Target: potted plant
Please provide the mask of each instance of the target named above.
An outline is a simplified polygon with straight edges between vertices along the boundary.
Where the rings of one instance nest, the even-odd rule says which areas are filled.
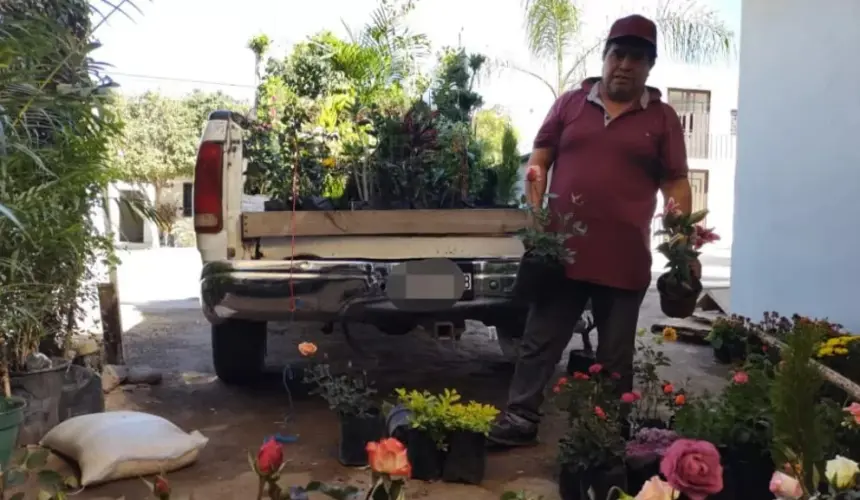
[[[626,489],[627,473],[624,464],[624,443],[617,415],[612,415],[599,405],[588,408],[584,406],[571,422],[567,431],[560,441],[559,459],[561,466],[561,472],[559,480],[559,493],[563,500],[577,500],[591,498],[601,499],[606,498],[613,487]],[[593,496],[589,497],[589,490],[593,490]]]
[[[648,427],[655,428],[668,428],[668,411],[677,406],[675,403],[678,395],[672,383],[661,379],[658,369],[671,366],[671,360],[660,348],[664,341],[673,341],[677,339],[677,332],[671,328],[665,328],[661,335],[649,336],[645,329],[639,329],[637,333],[637,350],[639,354],[635,360],[633,369],[638,391],[622,395],[622,402],[631,405],[628,419],[631,429],[631,434],[642,428]]]
[[[365,447],[367,443],[378,440],[382,435],[382,424],[380,412],[372,398],[376,391],[364,372],[357,376],[350,374],[332,374],[330,365],[325,363],[314,363],[305,373],[304,382],[312,386],[311,393],[320,395],[337,414],[340,420],[340,434],[338,459],[345,466],[367,466]],[[315,344],[304,342],[299,345],[299,351],[305,356],[314,356],[318,350]]]
[[[568,430],[560,441],[559,461],[561,466],[559,482],[560,494],[564,500],[577,500],[581,498],[589,498],[588,491],[593,490],[595,498],[606,498],[612,487],[625,488],[627,474],[624,465],[624,444],[621,421],[621,402],[616,395],[614,380],[618,376],[606,372],[601,364],[593,364],[586,373],[577,372],[569,379],[565,377],[559,380],[553,389],[558,406],[568,413]]]
[[[532,224],[519,233],[525,252],[519,264],[513,291],[514,295],[521,300],[533,301],[544,293],[550,292],[565,278],[565,266],[574,262],[575,252],[566,245],[570,238],[585,234],[586,228],[581,221],[575,221],[573,213],[557,214],[555,222],[547,201],[557,196],[549,193],[540,198],[545,200],[541,207],[528,207]],[[581,203],[575,196],[571,195],[571,205],[575,206]]]
[[[421,480],[433,480],[441,478],[447,445],[448,420],[450,416],[450,407],[460,401],[460,395],[454,390],[446,389],[441,395],[435,395],[428,392],[398,388],[396,392],[398,403],[389,414],[397,413],[401,416],[396,423],[389,416],[388,425],[389,435],[392,435],[392,427],[406,427],[407,445],[409,461],[412,466],[412,477]]]
[[[663,227],[657,234],[664,235],[666,239],[658,247],[658,251],[666,257],[668,271],[660,276],[657,281],[657,287],[660,294],[661,309],[668,317],[683,318],[689,317],[694,312],[702,286],[701,280],[691,274],[691,262],[700,255],[700,250],[703,245],[718,240],[719,236],[712,229],[708,229],[698,224],[709,214],[706,209],[683,215],[674,199],[669,198],[663,213],[657,216],[661,218]]]
[[[710,342],[714,352],[714,356],[717,361],[724,364],[729,364],[735,361],[743,361],[746,357],[749,340],[751,326],[748,319],[735,315],[728,318],[719,318],[713,323],[712,328],[706,339]]]
[[[483,481],[486,465],[486,437],[494,420],[499,413],[498,409],[492,406],[472,401],[466,404],[456,403],[448,407],[448,415],[446,419],[447,437],[447,452],[444,463],[442,477],[444,481],[471,484],[479,484]]]
[[[628,475],[628,488],[633,491],[637,491],[652,477],[658,474],[660,461],[668,448],[679,436],[673,430],[646,427],[638,430],[625,446],[625,459]]]

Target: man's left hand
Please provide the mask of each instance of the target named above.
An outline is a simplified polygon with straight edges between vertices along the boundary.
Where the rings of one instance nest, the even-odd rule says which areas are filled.
[[[700,261],[696,258],[690,262],[690,269],[692,277],[701,280],[702,276],[702,266]]]

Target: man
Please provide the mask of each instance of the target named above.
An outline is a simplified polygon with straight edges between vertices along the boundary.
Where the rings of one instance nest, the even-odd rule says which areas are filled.
[[[490,433],[491,443],[512,446],[535,443],[544,391],[571,336],[573,328],[590,298],[598,335],[597,359],[608,371],[620,374],[617,390],[624,392],[632,390],[635,341],[639,310],[651,279],[650,227],[656,208],[656,195],[659,189],[666,200],[673,198],[687,214],[691,209],[691,194],[684,138],[679,118],[670,106],[660,101],[661,91],[644,85],[656,60],[656,25],[650,20],[637,14],[617,20],[611,27],[603,55],[602,78],[589,78],[578,88],[558,97],[537,134],[528,166],[538,172],[528,189],[531,206],[541,206],[540,194],[546,192],[548,168],[554,165],[550,192],[557,195],[548,204],[554,214],[574,213],[574,219],[585,222],[588,232],[567,242],[576,253],[575,262],[567,266],[563,290],[531,306],[506,409]],[[692,272],[698,276],[701,268],[696,263]]]

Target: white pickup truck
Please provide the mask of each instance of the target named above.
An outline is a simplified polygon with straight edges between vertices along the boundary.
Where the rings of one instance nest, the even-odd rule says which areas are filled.
[[[228,111],[211,112],[197,155],[194,180],[194,224],[203,267],[201,281],[203,313],[212,325],[213,362],[217,374],[225,383],[249,383],[261,373],[266,349],[266,326],[269,321],[320,321],[329,332],[335,323],[359,322],[372,324],[388,334],[406,334],[419,324],[441,335],[456,335],[466,319],[475,319],[495,327],[504,353],[511,355],[525,322],[526,306],[515,301],[511,292],[523,246],[514,235],[527,221],[521,210],[509,209],[307,211],[291,212],[243,211],[245,160],[243,156],[245,117]],[[463,283],[450,288],[457,293],[448,300],[427,301],[428,294],[411,300],[432,282],[415,276],[416,269],[438,268],[453,265],[451,275]],[[402,276],[407,267],[410,281],[420,283],[393,299],[390,285],[395,276]]]

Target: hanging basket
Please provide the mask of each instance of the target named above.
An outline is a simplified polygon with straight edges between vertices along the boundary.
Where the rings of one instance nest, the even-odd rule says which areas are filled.
[[[660,296],[661,309],[666,316],[674,318],[686,318],[691,316],[694,312],[699,299],[699,296],[703,288],[700,279],[693,278],[689,288],[669,280],[668,273],[660,275],[657,281],[657,286]]]

